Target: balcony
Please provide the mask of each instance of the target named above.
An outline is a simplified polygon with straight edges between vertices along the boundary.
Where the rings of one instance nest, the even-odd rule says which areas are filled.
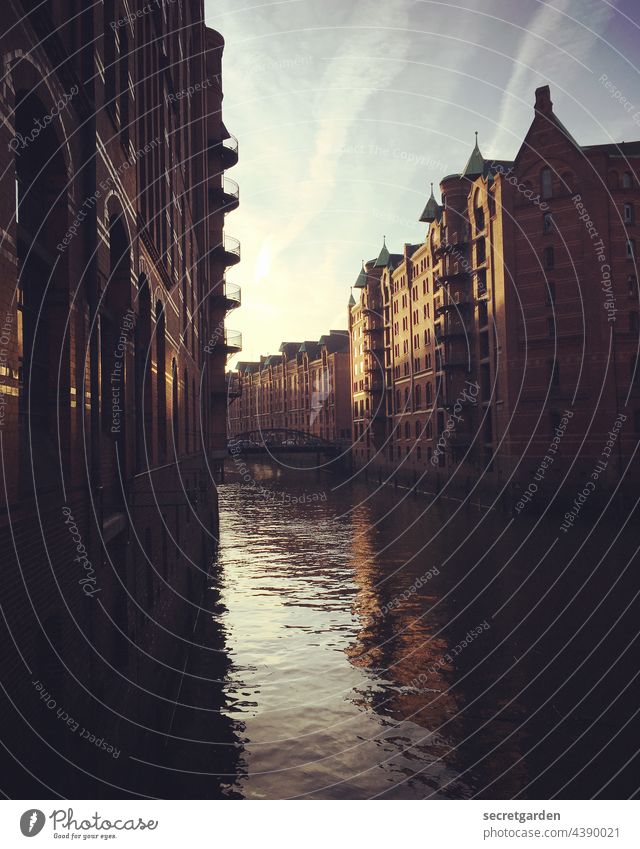
[[[445,320],[444,325],[437,325],[435,329],[435,334],[436,342],[439,343],[448,339],[461,336],[466,338],[470,332],[468,327],[462,321],[457,321]]]
[[[215,246],[212,252],[214,258],[222,262],[225,267],[236,265],[240,260],[241,256],[239,240],[223,234],[222,240],[219,244]]]
[[[241,332],[230,330],[224,328],[223,332],[214,337],[209,343],[206,349],[208,353],[217,353],[234,354],[242,351],[242,336]]]
[[[465,297],[458,300],[449,300],[435,308],[435,314],[437,316],[442,315],[450,311],[455,314],[457,312],[468,308],[471,302],[470,299]]]
[[[380,332],[384,330],[384,324],[381,322],[372,323],[362,329],[365,334],[371,334],[376,332]]]
[[[209,293],[209,300],[213,302],[213,306],[223,308],[228,312],[241,306],[241,290],[240,286],[224,281],[221,285],[211,289]]]
[[[211,212],[221,212],[228,213],[238,208],[239,204],[239,186],[237,182],[228,178],[224,178],[221,185],[210,188],[209,193]]]
[[[225,169],[233,167],[237,164],[239,157],[239,146],[237,138],[229,133],[229,137],[222,140],[221,148],[222,164]]]
[[[364,391],[370,394],[381,394],[384,390],[384,382],[385,381],[381,380],[372,379],[365,383]]]

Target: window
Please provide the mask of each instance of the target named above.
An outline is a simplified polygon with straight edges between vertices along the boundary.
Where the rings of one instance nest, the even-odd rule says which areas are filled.
[[[166,345],[165,312],[162,304],[159,300],[156,305],[156,329],[157,373],[156,377],[157,395],[158,446],[160,460],[166,460],[167,423],[166,418]]]
[[[416,408],[420,408],[421,404],[421,387],[418,383],[416,386],[414,391],[415,403]]]
[[[625,203],[623,209],[623,215],[624,223],[629,224],[634,222],[634,209],[633,204],[629,203]]]
[[[485,227],[485,222],[484,211],[481,205],[475,208],[474,213],[476,230],[479,232],[483,231]]]
[[[406,439],[410,439],[410,426],[409,422],[405,422],[405,437]]]
[[[546,269],[553,269],[555,265],[554,247],[550,246],[546,246],[543,252],[543,264]]]
[[[623,176],[622,183],[623,188],[631,188],[632,186],[632,176],[630,172],[624,172]]]
[[[416,440],[420,438],[421,434],[421,427],[420,422],[418,419],[415,423],[415,436]]]
[[[553,218],[551,212],[545,212],[543,218],[543,233],[548,234],[552,233],[553,229]]]
[[[430,382],[426,384],[426,400],[427,406],[431,406],[433,401],[433,394],[432,385]]]
[[[433,426],[431,421],[430,420],[427,424],[426,429],[426,435],[427,439],[432,439],[433,435]]]
[[[543,198],[552,198],[552,173],[550,168],[544,168],[541,172],[540,179],[541,177],[541,193]]]
[[[104,60],[105,88],[104,93],[105,105],[115,113],[116,83],[116,45],[115,26],[111,25],[115,22],[115,5],[114,0],[105,0],[104,5],[104,26],[103,30],[104,52]]]
[[[629,297],[635,297],[637,294],[637,280],[635,275],[629,275],[627,279],[628,293]]]
[[[626,255],[628,259],[634,259],[636,252],[636,247],[634,239],[628,239],[626,243]]]
[[[172,433],[174,456],[177,458],[180,452],[179,421],[179,394],[177,362],[173,357],[171,370],[172,380]]]
[[[548,281],[546,285],[547,285],[547,292],[546,303],[550,305],[554,305],[556,300],[555,287],[555,283]]]
[[[555,320],[554,316],[547,319],[547,329],[549,338],[554,338],[556,334],[556,329]]]
[[[119,115],[121,135],[121,142],[127,149],[129,142],[129,49],[126,27],[122,27],[120,38],[119,71]]]
[[[638,320],[638,312],[632,310],[629,314],[629,331],[637,336],[639,327]]]

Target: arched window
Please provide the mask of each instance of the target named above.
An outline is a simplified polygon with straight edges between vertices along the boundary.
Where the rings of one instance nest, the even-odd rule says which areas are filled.
[[[478,188],[474,194],[474,214],[476,230],[479,232],[484,230],[485,222],[484,210],[482,204],[482,196],[480,191]]]
[[[546,246],[543,252],[543,260],[544,268],[549,269],[553,269],[555,261],[554,252],[554,248],[551,246]]]
[[[115,0],[104,0],[103,15],[104,13],[103,32],[104,62],[104,77],[105,81],[104,96],[105,106],[115,113],[116,105],[116,58],[115,9]]]
[[[135,351],[134,356],[135,378],[136,455],[137,467],[140,470],[150,465],[149,460],[152,453],[151,364],[151,340],[152,336],[151,321],[151,295],[147,278],[143,276],[139,279],[138,290],[138,316],[135,327]]]
[[[197,442],[199,430],[196,409],[196,387],[195,378],[192,378],[191,387],[192,418],[192,424],[193,434],[192,439],[193,451],[197,450]]]
[[[188,455],[191,450],[190,408],[188,372],[185,367],[184,374],[183,388],[184,396],[183,404],[184,408],[184,443],[185,451]]]
[[[157,388],[157,413],[158,457],[161,462],[166,460],[167,432],[166,407],[166,332],[164,308],[161,301],[157,301],[156,306],[156,356],[157,374],[156,378]]]
[[[179,425],[179,379],[176,359],[173,357],[171,370],[172,378],[172,437],[174,449],[174,455],[177,459],[180,454]]]
[[[129,140],[129,51],[127,29],[123,26],[120,31],[119,75],[119,105],[120,137],[123,145],[127,148]]]
[[[418,383],[418,385],[416,385],[414,391],[415,405],[416,409],[420,408],[421,404],[421,387]]]
[[[547,167],[542,169],[540,174],[541,194],[543,198],[552,198],[552,173],[550,168]]]
[[[433,435],[433,428],[432,423],[430,420],[427,424],[426,429],[426,435],[427,439],[432,439]]]
[[[410,426],[409,421],[405,422],[405,437],[406,439],[410,439]]]
[[[433,401],[433,394],[432,385],[430,382],[426,384],[426,400],[427,406],[431,406]]]
[[[68,223],[67,170],[53,121],[24,149],[15,155],[15,176],[17,276],[16,308],[18,360],[4,358],[3,365],[16,370],[19,376],[17,410],[11,407],[13,399],[5,396],[12,417],[17,414],[19,437],[19,467],[20,487],[29,489],[35,485],[50,485],[59,477],[56,411],[56,403],[60,404],[61,418],[66,417],[68,400],[58,390],[57,364],[63,362],[63,351],[68,342],[64,335],[64,323],[53,318],[68,295],[68,252],[58,253],[55,246],[64,238]],[[37,120],[50,111],[35,94],[22,90],[16,90],[15,129],[17,135],[28,138]],[[65,465],[68,457],[66,427],[60,422],[61,447]],[[6,279],[7,309],[11,309],[11,293]]]
[[[420,438],[421,434],[421,427],[420,422],[418,419],[415,423],[415,436],[416,440]]]
[[[632,188],[633,182],[632,176],[630,172],[626,171],[623,176],[622,184],[623,188]]]

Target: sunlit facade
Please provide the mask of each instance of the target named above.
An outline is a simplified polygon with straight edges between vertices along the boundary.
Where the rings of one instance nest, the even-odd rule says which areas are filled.
[[[640,393],[637,387],[638,319],[637,258],[640,142],[580,146],[555,116],[547,86],[537,89],[533,122],[514,160],[484,160],[477,143],[463,171],[440,179],[440,203],[432,191],[420,220],[429,225],[425,241],[393,255],[384,244],[379,257],[366,263],[357,279],[349,309],[355,458],[357,466],[400,477],[434,492],[446,485],[452,491],[513,488],[516,497],[531,483],[551,491],[566,477],[613,486],[631,458],[640,432]]]

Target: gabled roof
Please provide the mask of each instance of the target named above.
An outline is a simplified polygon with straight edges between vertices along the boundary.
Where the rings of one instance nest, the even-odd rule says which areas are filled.
[[[318,356],[319,352],[319,346],[317,341],[311,340],[305,340],[300,347],[300,351],[308,354],[309,359],[314,359]]]
[[[282,357],[279,353],[278,355],[268,355],[265,359],[262,365],[263,368],[266,368],[270,366],[280,364],[282,361]]]
[[[349,349],[350,339],[348,331],[331,331],[330,335],[324,335],[320,337],[319,344],[321,346],[325,346],[328,352],[331,353],[346,351]]]
[[[535,91],[535,116],[527,132],[516,156],[515,161],[519,160],[524,151],[530,148],[530,146],[527,140],[534,125],[539,124],[541,119],[548,125],[554,126],[570,144],[578,151],[582,151],[581,147],[562,123],[553,111],[553,104],[550,97],[550,90],[548,85],[539,87]]]
[[[254,361],[243,361],[237,363],[237,371],[245,373],[254,373],[260,370],[261,363]]]
[[[605,153],[609,156],[614,157],[640,156],[640,141],[633,141],[631,142],[626,142],[602,144],[582,146],[582,150],[587,153]]]
[[[282,342],[279,348],[280,352],[288,357],[294,357],[299,350],[302,343],[300,342]]]

